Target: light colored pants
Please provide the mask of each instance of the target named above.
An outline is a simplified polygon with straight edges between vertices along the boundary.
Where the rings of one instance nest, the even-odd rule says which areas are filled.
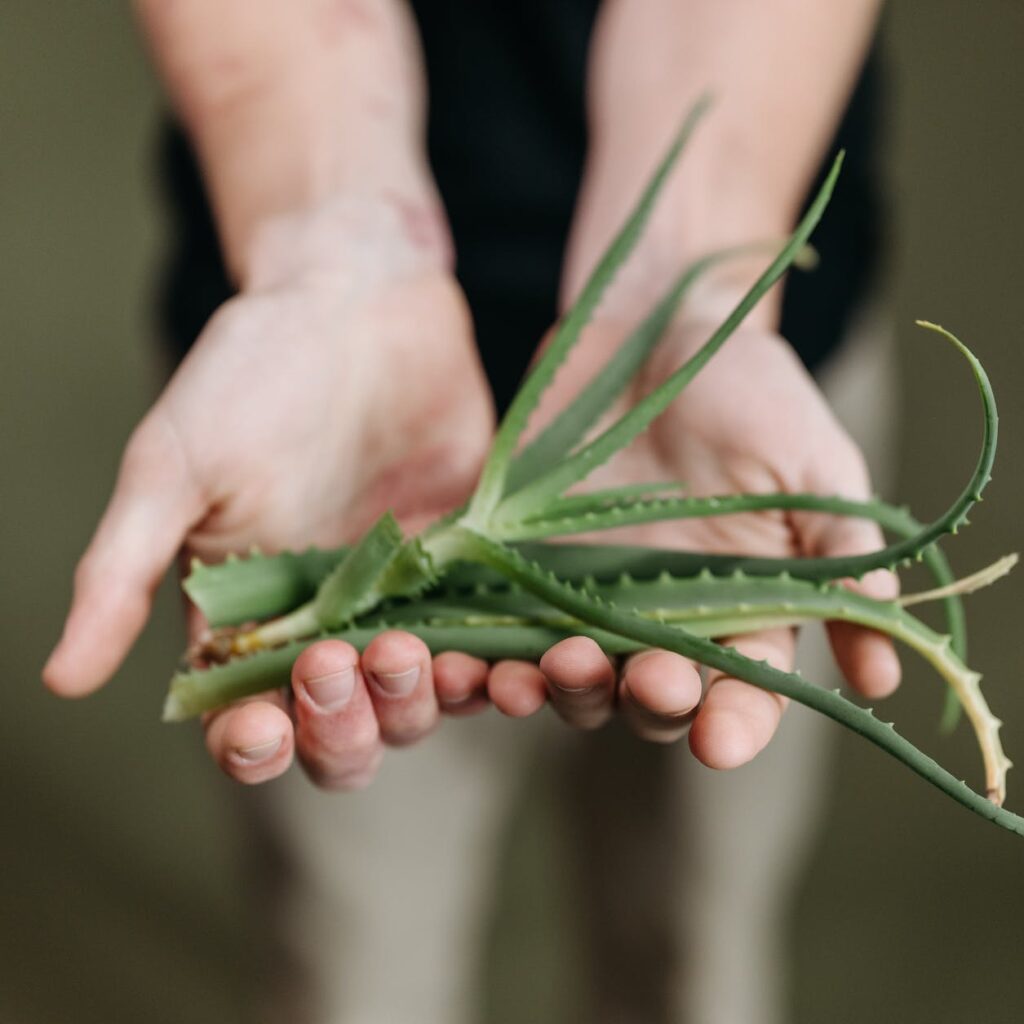
[[[281,929],[290,956],[306,1010],[281,1010],[273,1019],[316,1024],[461,1024],[477,1019],[481,963],[507,818],[529,767],[556,801],[558,819],[569,841],[561,874],[576,880],[586,918],[581,934],[591,1008],[585,1018],[590,1024],[678,1022],[689,1024],[770,1024],[783,1018],[786,993],[785,912],[816,832],[817,811],[825,795],[831,723],[796,705],[785,714],[778,736],[749,767],[718,774],[695,763],[685,744],[646,749],[619,729],[575,735],[548,713],[528,722],[503,720],[494,711],[475,719],[447,721],[438,734],[412,749],[390,752],[375,783],[362,794],[337,795],[318,792],[296,773],[273,789],[266,817],[292,865],[280,894]],[[888,347],[878,321],[867,317],[820,378],[839,417],[864,449],[881,490],[891,469],[892,370]],[[804,675],[825,685],[837,685],[822,629],[805,629],[797,658]]]

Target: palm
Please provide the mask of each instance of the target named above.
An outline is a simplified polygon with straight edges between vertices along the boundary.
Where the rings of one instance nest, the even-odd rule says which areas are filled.
[[[187,536],[187,546],[202,557],[214,558],[255,545],[271,550],[337,543],[359,534],[386,506],[407,517],[431,516],[463,499],[471,486],[490,433],[489,401],[472,350],[472,332],[457,289],[442,275],[389,285],[354,301],[332,284],[306,284],[239,299],[219,312],[154,411],[180,447],[194,488],[204,496],[208,511]]]
[[[743,327],[644,435],[594,476],[593,486],[609,487],[624,483],[679,481],[692,496],[769,492],[842,489],[843,479],[860,472],[860,456],[842,432],[815,385],[785,341],[770,331]],[[631,531],[632,540],[659,546],[692,548],[700,551],[786,557],[809,553],[806,532],[807,519],[797,520],[781,512],[736,515],[657,524]],[[708,332],[705,325],[691,324],[676,328],[654,355],[629,400],[651,389],[695,351]]]
[[[868,481],[862,457],[785,341],[771,331],[748,326],[740,329],[648,431],[589,477],[586,487],[602,489],[632,484],[681,482],[690,496],[805,491],[867,497]],[[714,767],[732,767],[748,760],[768,741],[778,722],[782,704],[774,696],[737,681],[715,676],[702,704],[699,676],[679,658],[661,652],[627,664],[617,690],[620,707],[640,734],[663,741],[677,737],[695,714],[689,743],[699,759]],[[879,546],[880,536],[873,524],[818,516],[777,512],[664,522],[589,538],[713,552],[774,556],[849,554]],[[558,676],[563,691],[551,695],[564,718],[585,725],[601,721],[610,708],[612,681],[592,643],[576,638],[548,656],[544,671]],[[839,625],[831,631],[838,661],[851,681],[879,697],[896,685],[898,670],[891,648],[879,637]],[[631,404],[660,383],[695,352],[716,324],[693,322],[673,327],[622,404]],[[793,637],[787,629],[720,639],[756,660],[765,658],[784,670],[792,667]],[[591,327],[574,357],[577,382],[622,338],[622,325],[600,322]],[[603,679],[603,705],[592,696],[572,697],[583,680]],[[568,397],[557,386],[542,415],[551,416]],[[892,580],[869,581],[877,597],[889,592]]]

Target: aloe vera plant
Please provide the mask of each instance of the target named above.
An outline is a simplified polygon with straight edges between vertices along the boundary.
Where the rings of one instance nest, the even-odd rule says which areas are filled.
[[[660,190],[705,107],[703,100],[691,112],[642,196],[513,401],[497,432],[475,492],[465,506],[408,538],[388,512],[352,547],[230,559],[219,565],[194,564],[184,587],[212,627],[193,664],[173,677],[165,708],[167,720],[185,719],[247,695],[288,684],[291,664],[303,646],[326,635],[343,638],[361,648],[383,628],[397,626],[420,636],[434,652],[455,648],[486,658],[535,658],[563,636],[589,634],[611,654],[661,647],[807,705],[868,739],[969,809],[1023,836],[1024,819],[1002,808],[1009,761],[999,741],[1000,723],[987,706],[978,675],[966,666],[966,634],[960,597],[1010,570],[1015,555],[957,582],[936,542],[959,529],[990,478],[997,440],[997,413],[990,382],[977,358],[954,335],[931,323],[920,324],[950,341],[972,370],[983,408],[983,441],[976,467],[963,491],[942,515],[925,524],[887,503],[808,494],[687,496],[674,481],[580,493],[567,493],[642,432],[669,406],[791,265],[808,254],[808,239],[826,208],[842,164],[841,155],[798,226],[743,298],[695,355],[610,425],[594,434],[595,424],[638,372],[666,329],[688,289],[705,271],[738,251],[715,252],[685,269],[647,317],[558,417],[524,447],[520,443],[529,418],[640,235]],[[715,642],[714,638],[815,620],[844,621],[878,630],[905,644],[929,662],[948,684],[947,726],[962,708],[976,734],[984,767],[984,795],[971,789],[866,709],[843,696]],[[547,541],[621,526],[773,509],[799,510],[874,519],[895,539],[870,555],[782,559]],[[935,589],[898,600],[878,601],[854,593],[839,582],[881,568],[896,569],[923,561],[936,577]],[[944,603],[946,632],[934,632],[906,609],[926,599]]]

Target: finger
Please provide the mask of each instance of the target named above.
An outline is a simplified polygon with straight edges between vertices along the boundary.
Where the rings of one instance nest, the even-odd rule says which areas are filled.
[[[570,725],[584,729],[593,729],[602,725],[611,717],[614,693],[615,672],[609,659],[595,641],[587,637],[570,637],[558,643],[548,650],[542,658],[539,667],[546,680],[548,696],[557,713]]]
[[[827,627],[830,641],[838,666],[849,683],[867,698],[878,699],[888,696],[898,687],[901,679],[901,666],[895,647],[890,638],[878,632],[845,622],[832,622]],[[861,520],[838,519],[823,533],[820,554],[828,556],[856,555],[873,551],[884,545],[884,538],[877,524]],[[895,573],[878,569],[859,580],[845,580],[845,585],[854,591],[879,600],[892,600],[898,596],[899,584]]]
[[[171,427],[152,414],[140,426],[125,450],[112,498],[88,547],[76,569],[72,604],[60,639],[43,670],[43,680],[50,689],[63,696],[76,697],[90,693],[106,682],[123,660],[147,620],[154,592],[189,529],[204,513],[203,501],[194,485],[185,457]]]
[[[766,746],[778,727],[786,702],[785,698],[722,673],[710,673],[707,694],[690,730],[689,741],[691,750],[697,759],[711,768],[724,770],[738,767],[750,761]],[[752,660],[765,660],[775,667],[789,672],[793,665],[795,638],[793,630],[772,630],[724,641],[722,646],[731,647]]]
[[[866,697],[875,699],[890,695],[899,685],[901,675],[900,663],[892,641],[881,633],[847,623],[832,623],[828,625],[829,637],[837,663],[849,683]],[[801,548],[809,554],[824,557],[840,557],[870,553],[886,546],[881,527],[872,521],[850,517],[827,517],[819,516],[795,516],[793,520],[800,535]],[[828,444],[830,458],[818,460],[808,475],[807,484],[809,489],[826,494],[841,494],[863,500],[871,495],[869,475],[862,454],[844,435]],[[858,581],[844,581],[852,590],[877,599],[888,600],[896,597],[899,591],[898,580],[894,573],[879,569]]]
[[[392,745],[407,745],[417,741],[434,729],[439,719],[439,710],[434,688],[431,656],[426,644],[414,635],[399,631],[387,631],[375,637],[362,653],[361,666],[376,713],[383,742]]]
[[[488,666],[485,661],[461,652],[452,651],[442,653],[433,660],[433,674],[435,691],[440,708],[444,713],[456,716],[465,716],[477,713],[487,708],[489,704],[487,693]]]
[[[207,747],[212,757],[226,774],[238,781],[247,784],[258,784],[280,776],[291,764],[294,752],[294,733],[292,721],[285,709],[285,700],[283,694],[271,693],[240,702],[208,716],[204,721]]]
[[[488,692],[491,702],[504,714],[515,718],[527,717],[534,714],[544,706],[547,696],[547,682],[541,670],[533,663],[511,660],[497,662],[492,668],[488,680]]]
[[[349,790],[363,788],[372,781],[384,752],[375,711],[360,669],[358,651],[351,645],[341,640],[325,640],[310,645],[297,658],[291,671],[297,729],[296,748],[304,767],[312,780],[325,788]]]
[[[639,737],[652,742],[669,743],[678,739],[688,730],[701,699],[702,686],[698,670],[689,660],[675,653],[661,650],[650,650],[634,655],[626,664],[620,684],[620,710],[628,725]]]

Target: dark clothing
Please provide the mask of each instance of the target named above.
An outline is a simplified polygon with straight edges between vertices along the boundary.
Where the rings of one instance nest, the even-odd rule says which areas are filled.
[[[430,99],[429,142],[431,164],[451,223],[458,261],[457,271],[473,313],[482,357],[500,408],[510,399],[542,334],[554,322],[562,254],[585,156],[584,89],[586,54],[599,0],[564,0],[550,4],[468,3],[457,0],[415,0],[426,56]],[[872,62],[865,71],[830,153],[843,146],[848,156],[836,195],[813,240],[823,259],[815,273],[791,275],[786,289],[782,330],[810,368],[816,367],[837,344],[865,287],[878,249],[878,204],[872,176],[877,112],[876,68]],[[162,155],[176,235],[162,303],[167,339],[183,354],[217,306],[231,295],[200,177],[182,134],[171,128]]]

